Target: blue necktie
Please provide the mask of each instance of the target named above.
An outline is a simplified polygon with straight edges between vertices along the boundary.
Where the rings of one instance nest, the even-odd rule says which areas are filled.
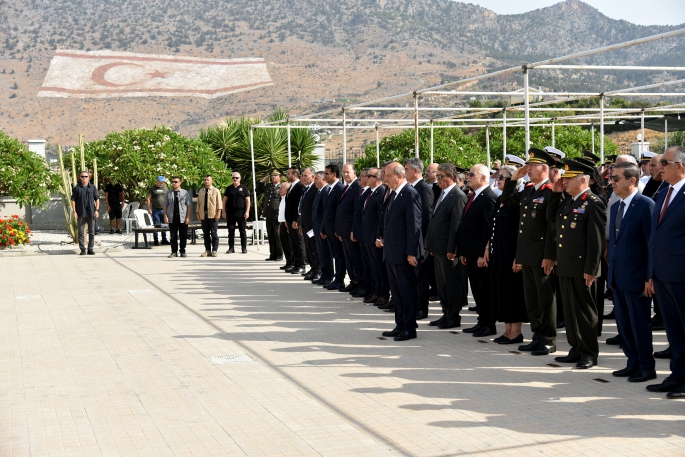
[[[615,232],[619,232],[624,214],[625,202],[621,200],[616,217],[615,226]]]

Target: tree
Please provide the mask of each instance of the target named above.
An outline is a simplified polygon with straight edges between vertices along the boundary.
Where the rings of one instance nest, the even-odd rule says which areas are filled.
[[[0,197],[10,196],[16,199],[21,208],[24,205],[43,206],[47,204],[50,198],[50,194],[56,190],[59,181],[57,175],[51,172],[44,158],[37,154],[29,151],[27,147],[17,140],[0,131]]]

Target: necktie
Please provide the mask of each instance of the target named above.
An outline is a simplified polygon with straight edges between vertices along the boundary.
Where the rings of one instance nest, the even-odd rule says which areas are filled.
[[[392,191],[388,202],[386,213],[386,218],[389,213],[391,208],[395,200],[396,196],[396,195],[395,191]]]
[[[309,189],[311,185],[310,185],[306,187],[304,192],[300,199],[298,207],[298,214],[301,214],[302,206],[304,198]]]
[[[674,187],[670,186],[661,212],[659,217],[659,221],[660,223],[668,207]]]
[[[348,183],[347,185],[346,183],[343,193],[341,195],[340,200],[342,200],[346,193],[349,187]]]
[[[615,232],[619,232],[624,214],[625,202],[621,200],[616,217],[615,224]]]
[[[435,206],[433,213],[435,213],[438,207],[441,203],[447,194],[446,190],[445,192],[444,190],[441,194],[439,199],[436,205]]]
[[[367,196],[366,200],[365,200],[363,208],[363,212],[365,212],[366,206],[370,198],[375,192],[376,191],[371,191]]]
[[[464,215],[466,214],[472,203],[475,198],[475,192],[473,192],[470,196],[466,206],[464,210]]]

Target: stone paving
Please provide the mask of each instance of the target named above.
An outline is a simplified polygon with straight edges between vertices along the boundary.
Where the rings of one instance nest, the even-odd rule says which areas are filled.
[[[295,275],[283,274],[275,263],[263,261],[268,249],[249,246],[249,254],[224,255],[225,243],[218,258],[200,258],[201,245],[189,247],[189,258],[167,259],[168,247],[145,251],[128,250],[91,256],[51,255],[0,258],[0,456],[112,456],[411,455],[434,456],[471,455],[525,456],[534,455],[685,455],[685,405],[610,375],[626,363],[618,347],[601,344],[600,366],[586,371],[548,366],[554,359],[508,352],[517,349],[449,330],[428,330],[427,321],[421,322],[418,339],[401,343],[377,338],[393,326],[392,316],[342,294],[313,287]],[[655,350],[666,348],[665,332],[655,332]],[[659,380],[668,374],[668,361],[657,360]],[[603,340],[615,334],[615,321],[607,321]],[[562,333],[557,356],[569,350]],[[468,326],[476,319],[466,311],[463,323]],[[431,317],[437,316],[437,303],[431,303]]]

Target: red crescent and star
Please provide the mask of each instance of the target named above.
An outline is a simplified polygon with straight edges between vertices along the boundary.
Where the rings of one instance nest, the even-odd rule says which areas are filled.
[[[121,66],[127,66],[144,67],[141,65],[124,62],[115,62],[99,66],[94,69],[91,77],[94,82],[99,85],[109,87],[123,87],[135,85],[142,83],[145,80],[136,81],[131,83],[121,84],[117,84],[106,80],[105,76],[110,69]],[[151,79],[166,79],[166,74],[156,69],[153,73],[148,73]]]

